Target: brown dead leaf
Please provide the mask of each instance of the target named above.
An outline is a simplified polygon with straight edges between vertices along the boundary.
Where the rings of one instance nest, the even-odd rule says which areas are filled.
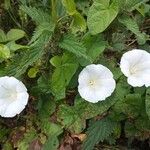
[[[42,150],[42,143],[37,139],[35,140],[34,140],[30,143],[29,148],[29,150]]]
[[[81,142],[84,141],[87,136],[86,134],[72,134],[74,135],[70,135],[74,138],[78,138]]]

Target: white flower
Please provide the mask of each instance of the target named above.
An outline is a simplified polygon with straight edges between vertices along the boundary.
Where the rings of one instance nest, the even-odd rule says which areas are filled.
[[[134,49],[130,51],[129,51],[124,54],[123,55],[121,59],[120,66],[121,70],[126,77],[128,77],[127,81],[128,83],[129,84],[134,87],[140,87],[144,85],[147,87],[150,86],[150,54],[147,52],[143,50],[138,49]]]
[[[113,75],[109,69],[104,66],[99,64],[95,65],[96,64],[92,64],[87,66],[80,72],[78,80],[79,83],[78,90],[82,98],[90,102],[95,103],[99,101],[105,100],[105,99],[111,95],[114,90],[116,86],[115,80],[113,79]]]
[[[6,76],[4,77],[0,77],[0,115],[3,117],[13,117],[21,112],[25,107],[28,101],[29,94],[28,96],[27,90],[24,84],[20,81],[13,77],[10,77]]]

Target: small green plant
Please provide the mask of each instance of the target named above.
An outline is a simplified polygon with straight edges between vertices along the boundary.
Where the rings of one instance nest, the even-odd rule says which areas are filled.
[[[0,21],[0,78],[7,76],[16,78],[24,83],[28,91],[29,96],[28,103],[23,111],[14,118],[0,118],[0,148],[3,150],[11,150],[16,149],[23,150],[34,149],[53,150],[65,148],[66,142],[72,149],[78,145],[79,149],[88,150],[100,149],[106,147],[112,149],[121,148],[126,144],[126,149],[134,148],[134,140],[140,143],[145,142],[148,150],[148,142],[150,138],[150,101],[149,74],[150,68],[149,57],[150,48],[149,44],[150,40],[149,34],[150,30],[149,26],[150,8],[149,0],[70,0],[44,0],[40,1],[32,0],[20,0],[16,2],[13,0],[5,0],[0,6],[2,10]],[[95,79],[89,80],[91,85],[99,86],[101,83],[105,84],[103,91],[105,94],[96,95],[96,90],[84,90],[84,83],[89,79],[88,74],[91,77],[99,75],[100,71],[95,71],[93,66],[87,71],[86,69],[93,64],[100,64],[105,67],[101,72],[100,76],[102,80]],[[0,83],[0,115],[2,111],[3,96],[10,97],[4,89],[2,80]],[[135,65],[142,70],[134,80],[130,78],[132,74],[137,74],[137,69]],[[112,89],[105,81],[111,78],[113,83]],[[79,77],[81,76],[83,83],[80,89],[79,87],[81,83]],[[137,53],[138,49],[143,49],[142,54]],[[76,137],[80,140],[80,144],[76,142]],[[79,138],[83,133],[86,138]],[[80,73],[85,70],[83,77]],[[96,96],[102,99],[94,99]],[[124,71],[129,70],[129,74]],[[125,143],[121,144],[122,139]]]

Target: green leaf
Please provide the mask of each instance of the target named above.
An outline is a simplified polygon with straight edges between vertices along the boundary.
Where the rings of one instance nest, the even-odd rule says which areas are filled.
[[[146,97],[145,102],[146,112],[149,118],[150,121],[150,88],[148,88],[146,92]]]
[[[6,42],[7,40],[6,34],[5,34],[3,30],[0,29],[0,42]]]
[[[19,57],[15,57],[14,60],[14,62],[13,62],[8,66],[5,68],[5,76],[6,74],[8,75],[18,77],[24,73],[27,69],[29,66],[30,65],[31,65],[42,57],[45,51],[44,50],[46,44],[48,43],[51,33],[48,33],[48,32],[40,36],[40,38],[36,41],[38,42],[33,44],[35,45],[31,45],[29,50],[22,53],[23,54]]]
[[[31,78],[35,78],[37,74],[39,71],[39,69],[33,67],[29,69],[28,73],[28,77]]]
[[[84,45],[82,44],[84,43],[79,42],[77,38],[75,36],[71,35],[67,35],[61,40],[63,41],[60,41],[59,45],[61,48],[66,50],[74,54],[78,57],[82,57],[88,60],[90,60],[90,59],[86,54],[86,49]]]
[[[86,30],[86,22],[83,16],[78,12],[77,12],[72,15],[73,19],[72,23],[71,24],[71,29],[73,32],[74,33],[78,32],[79,31],[83,32],[84,31]]]
[[[34,42],[45,32],[51,32],[51,36],[54,30],[55,26],[53,22],[41,22],[37,27],[34,32],[32,37],[29,43],[30,44]]]
[[[55,102],[49,98],[49,94],[48,97],[46,94],[45,96],[41,95],[41,97],[39,101],[40,101],[40,104],[38,108],[38,115],[40,119],[40,120],[49,119],[50,115],[55,112],[56,106]]]
[[[95,121],[88,129],[87,134],[87,138],[84,143],[82,149],[85,150],[93,150],[95,145],[99,143],[97,142],[102,142],[110,136],[114,131],[114,128],[115,130],[117,124],[115,123],[117,122],[114,122],[107,118],[103,118],[102,120]]]
[[[32,18],[33,20],[34,21],[38,24],[40,24],[44,22],[49,22],[50,23],[51,22],[50,18],[51,19],[49,14],[42,10],[43,9],[38,9],[34,7],[30,7],[23,5],[21,5],[20,8],[22,10]]]
[[[111,4],[110,1],[111,0],[95,0],[91,7],[90,8],[89,13],[88,11],[87,22],[89,30],[91,33],[92,34],[96,34],[104,31],[110,24],[115,18],[117,15],[119,11],[118,4],[117,0],[113,0]]]
[[[57,137],[58,136],[49,136],[48,140],[46,142],[43,146],[43,149],[41,150],[57,150],[57,149],[59,145],[59,141]]]
[[[62,3],[66,9],[66,10],[69,15],[74,15],[72,14],[76,13],[76,6],[74,0],[62,0]]]
[[[64,53],[62,57],[61,56],[59,61],[59,59],[58,56],[54,56],[54,58],[52,58],[50,62],[52,62],[55,67],[56,65],[56,70],[55,68],[54,72],[52,76],[52,79],[51,84],[52,92],[56,98],[56,99],[60,99],[65,98],[65,92],[66,88],[70,81],[72,77],[75,73],[78,67],[78,62],[76,61],[76,57],[71,54],[67,53]],[[59,62],[60,60],[62,62]]]
[[[142,2],[141,0],[125,0],[124,2],[123,9],[126,10],[130,11],[134,10],[134,7],[138,4]]]
[[[141,31],[139,29],[137,22],[132,18],[128,16],[123,16],[119,18],[119,20],[123,25],[127,27],[127,29],[134,33],[135,34],[139,44],[141,45],[145,44],[145,43],[148,38],[148,37],[145,33],[141,33]]]
[[[15,41],[24,37],[25,36],[25,32],[23,30],[17,29],[11,29],[7,34],[7,40],[10,41]]]
[[[24,45],[16,44],[15,41],[10,41],[12,42],[9,42],[5,45],[11,50],[9,51],[14,52],[21,49],[28,49],[30,47],[25,45],[24,47]]]
[[[0,44],[0,58],[5,59],[6,59],[10,57],[10,52],[9,48],[5,45]]]
[[[117,99],[114,94],[113,96],[112,96],[104,101],[98,102],[100,103],[94,104],[90,103],[80,98],[78,98],[75,100],[75,104],[74,106],[60,105],[58,112],[58,121],[67,129],[74,133],[79,133],[83,131],[85,129],[86,125],[86,119],[89,119],[98,115],[100,115],[106,111],[116,102]]]
[[[21,150],[28,150],[29,149],[29,145],[37,136],[36,130],[33,128],[31,128],[31,129],[27,131],[24,135],[22,139],[20,139],[18,143],[17,148]]]
[[[103,53],[104,50],[106,46],[106,42],[104,41],[100,35],[93,36],[90,34],[88,34],[83,38],[83,42],[87,50],[87,54],[90,58],[91,57],[93,63],[95,61],[98,56],[102,53]]]

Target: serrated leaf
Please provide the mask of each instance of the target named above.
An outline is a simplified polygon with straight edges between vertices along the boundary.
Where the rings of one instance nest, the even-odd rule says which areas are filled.
[[[66,87],[69,83],[72,77],[75,73],[78,67],[78,62],[76,62],[76,57],[71,54],[64,53],[62,57],[60,58],[61,60],[61,64],[60,66],[55,64],[53,64],[57,67],[56,68],[52,76],[51,86],[52,90],[52,92],[56,98],[57,99],[61,99],[65,97],[65,91]],[[57,63],[54,59],[54,58],[57,59],[57,58],[58,57],[54,56],[51,61]]]
[[[41,22],[37,27],[34,32],[32,37],[29,43],[30,44],[34,42],[45,32],[51,32],[51,34],[54,30],[55,26],[53,23],[54,22]]]
[[[93,104],[86,101],[80,98],[78,98],[75,100],[75,104],[74,106],[60,105],[58,112],[58,121],[67,129],[74,133],[79,133],[83,131],[86,125],[86,119],[89,119],[96,116],[101,114],[108,110],[115,102],[116,102],[117,98],[113,96],[106,100],[98,103],[97,104]]]
[[[111,4],[110,1],[111,0],[95,0],[91,7],[90,8],[89,13],[88,11],[87,22],[89,28],[89,32],[90,30],[91,34],[95,34],[103,32],[110,24],[115,18],[117,15],[119,11],[119,8],[117,0],[113,0]]]
[[[23,54],[19,57],[15,58],[15,61],[10,64],[10,65],[5,68],[5,76],[6,74],[8,75],[18,77],[24,73],[28,67],[28,66],[33,64],[36,61],[42,57],[45,51],[44,52],[45,45],[49,40],[50,36],[51,38],[51,33],[46,33],[42,35],[37,42],[37,45],[35,42],[33,46],[31,46],[29,50],[22,53]]]
[[[145,33],[141,33],[141,31],[140,31],[137,23],[134,19],[129,17],[130,16],[121,16],[123,17],[119,18],[119,20],[123,25],[127,27],[127,29],[134,33],[136,36],[139,44],[141,45],[145,44],[145,43],[148,38],[146,34]]]
[[[146,92],[146,97],[145,102],[146,112],[149,118],[150,121],[150,88],[148,88]]]
[[[60,40],[59,46],[65,50],[66,50],[74,54],[78,57],[82,57],[88,60],[92,60],[86,55],[86,49],[82,42],[79,42],[77,38],[75,36],[71,35],[66,35],[62,40],[61,42]]]
[[[7,40],[10,41],[15,41],[24,37],[25,36],[25,32],[23,30],[17,29],[12,29],[7,33],[6,37],[7,35]]]
[[[103,118],[102,120],[99,120],[93,123],[88,129],[87,134],[87,138],[84,143],[82,149],[85,150],[93,150],[96,143],[97,144],[99,143],[97,142],[102,142],[110,136],[113,132],[116,127],[116,122],[114,122],[107,118]]]
[[[23,5],[21,5],[20,8],[22,10],[32,18],[33,20],[34,21],[38,24],[40,24],[44,22],[50,22],[50,15],[42,10],[43,9],[38,9],[34,7],[30,7]]]
[[[84,44],[87,49],[87,55],[91,57],[93,63],[95,61],[96,57],[100,55],[104,50],[106,46],[106,42],[104,41],[100,35],[93,36],[90,34],[88,34],[84,37],[83,42]]]

